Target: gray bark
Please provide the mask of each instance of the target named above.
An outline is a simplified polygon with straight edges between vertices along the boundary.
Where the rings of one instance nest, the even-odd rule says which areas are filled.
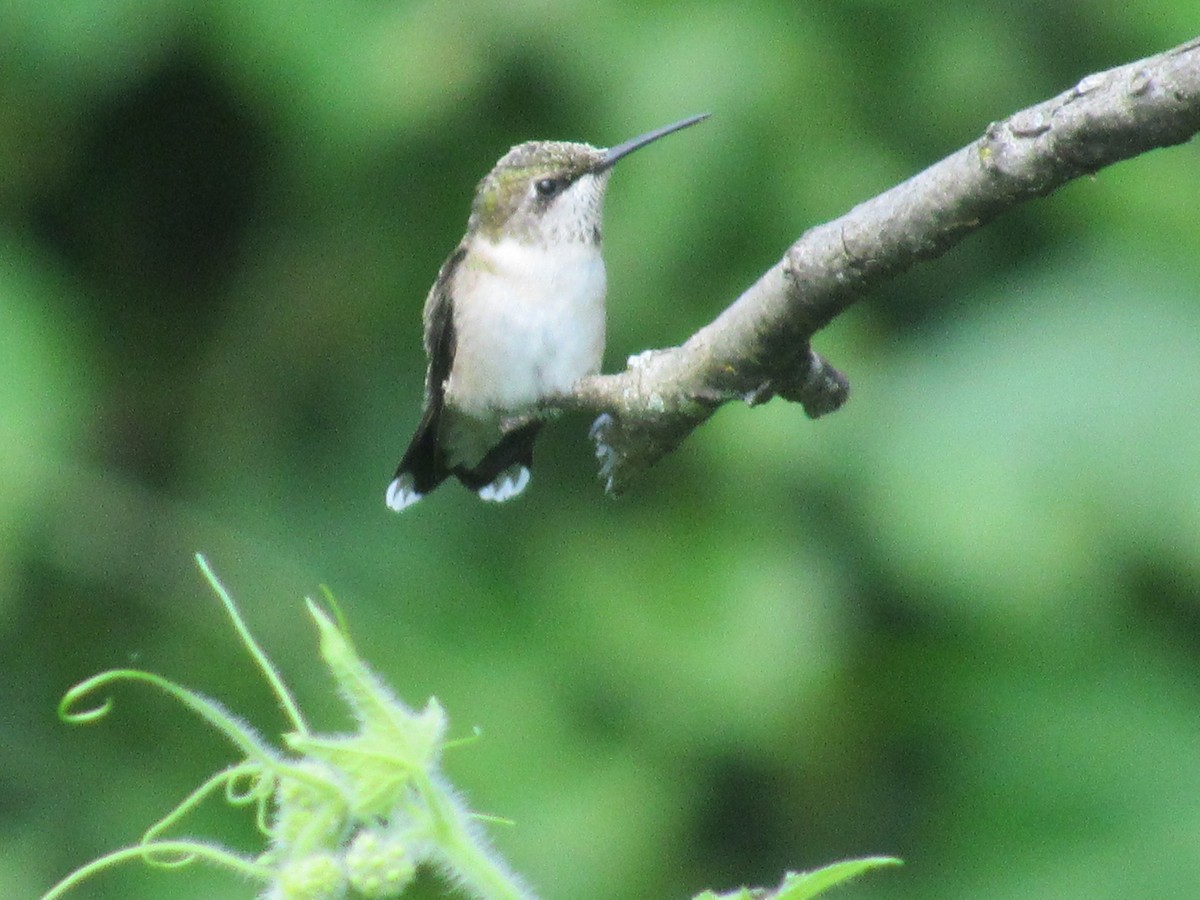
[[[936,258],[1003,212],[1027,200],[1047,195],[1074,179],[1150,150],[1186,142],[1200,130],[1200,37],[1164,53],[1084,78],[1070,90],[988,126],[978,140],[835,220],[807,230],[764,275],[709,324],[678,347],[649,351],[633,358],[623,373],[585,378],[568,394],[544,404],[548,408],[602,413],[592,430],[607,490],[617,493],[676,446],[722,404],[734,399],[757,405],[776,395],[798,403],[814,418],[838,409],[850,395],[848,379],[810,348],[811,337],[849,306],[919,261]]]

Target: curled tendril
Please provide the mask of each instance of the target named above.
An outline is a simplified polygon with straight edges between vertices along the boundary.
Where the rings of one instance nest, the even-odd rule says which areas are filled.
[[[326,736],[312,733],[278,672],[248,630],[234,602],[202,555],[197,562],[232,620],[239,637],[271,687],[291,725],[280,750],[266,743],[255,730],[216,701],[156,674],[134,669],[113,669],[88,678],[65,692],[57,711],[64,723],[93,723],[111,713],[115,701],[102,693],[119,681],[149,685],[177,702],[224,735],[245,757],[209,777],[145,832],[140,843],[113,851],[72,872],[41,898],[55,900],[96,873],[133,859],[163,870],[198,864],[216,865],[262,884],[268,897],[341,896],[348,882],[341,858],[347,841],[366,822],[419,830],[423,858],[405,856],[402,861],[412,870],[423,861],[433,861],[467,887],[469,894],[498,900],[526,900],[533,896],[478,839],[469,811],[442,780],[435,767],[442,750],[447,721],[439,703],[431,698],[423,711],[415,712],[396,698],[354,651],[344,629],[312,600],[307,601],[319,633],[321,655],[360,724],[357,733]],[[164,837],[202,804],[221,794],[229,805],[255,808],[256,826],[269,839],[266,851],[254,859],[208,842]],[[323,587],[326,604],[338,614],[331,592]],[[479,739],[479,730],[454,744],[458,746]],[[387,884],[399,887],[396,877],[385,872]]]
[[[142,844],[141,861],[149,867],[168,870],[186,867],[195,863],[199,855],[197,849],[185,849],[175,846],[164,846],[164,844],[190,844],[190,841],[174,842],[151,842]]]
[[[278,777],[276,773],[258,764],[246,763],[228,769],[225,781],[225,799],[231,806],[241,806],[260,801],[265,797],[269,798],[273,791]]]
[[[478,726],[474,726],[470,735],[445,741],[443,745],[443,750],[455,749],[473,744],[482,739],[483,735],[482,729]]]
[[[223,789],[226,800],[232,805],[243,805],[256,801],[265,805],[269,800],[271,787],[275,778],[266,774],[262,766],[256,763],[241,763],[226,768],[210,777],[167,814],[147,829],[140,842],[143,847],[161,845],[161,835],[181,821],[205,800],[219,789]],[[164,860],[147,856],[145,862],[165,868],[172,868],[188,864],[194,860],[195,853],[184,852],[177,858]],[[249,784],[246,791],[237,791],[235,785],[244,780]],[[267,786],[264,792],[263,783]]]
[[[206,862],[232,870],[254,880],[265,881],[271,877],[271,871],[251,859],[218,846],[199,841],[186,841],[157,841],[149,845],[140,844],[113,851],[74,871],[43,895],[41,900],[57,900],[80,883],[95,874],[130,859],[141,859],[154,863],[153,856],[160,853],[186,854],[191,862]]]
[[[71,724],[87,724],[103,718],[109,713],[115,704],[111,697],[106,698],[101,705],[92,709],[75,713],[71,713],[68,708],[76,700],[69,695],[64,697],[59,709],[59,716],[65,722]]]
[[[106,717],[115,705],[112,697],[107,697],[99,705],[89,709],[73,711],[72,707],[80,703],[88,695],[109,684],[121,680],[154,679],[151,674],[135,670],[110,670],[91,677],[69,689],[60,701],[57,712],[60,719],[69,724],[89,724]]]
[[[107,698],[100,705],[90,709],[74,712],[71,708],[89,694],[100,688],[119,681],[143,682],[159,689],[193,711],[223,734],[252,760],[268,765],[275,761],[276,754],[252,729],[217,702],[153,673],[130,669],[117,669],[100,673],[87,679],[68,690],[58,705],[58,714],[63,721],[73,724],[88,724],[99,720],[110,712],[114,704],[112,698]]]

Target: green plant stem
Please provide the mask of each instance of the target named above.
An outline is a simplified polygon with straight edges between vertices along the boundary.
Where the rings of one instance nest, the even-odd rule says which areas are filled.
[[[178,841],[159,841],[122,848],[111,852],[76,870],[58,883],[42,896],[40,900],[57,900],[86,879],[103,870],[130,859],[147,859],[158,853],[175,853],[223,866],[253,880],[266,883],[272,876],[272,871],[247,858],[219,847],[203,843],[182,840]]]
[[[486,900],[536,900],[535,894],[527,887],[482,843],[482,839],[471,826],[470,815],[450,793],[430,779],[425,771],[413,773],[414,781],[423,798],[431,816],[435,841],[449,871],[470,890]]]
[[[273,664],[252,635],[245,623],[231,596],[210,566],[205,556],[197,552],[194,557],[202,573],[226,609],[240,638],[263,673],[276,695],[285,714],[291,721],[294,729],[301,734],[309,734],[308,726],[291,693]]]

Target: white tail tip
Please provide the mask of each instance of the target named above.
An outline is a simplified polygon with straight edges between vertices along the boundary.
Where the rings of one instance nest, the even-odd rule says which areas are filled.
[[[387,490],[386,499],[387,506],[394,511],[399,512],[414,504],[423,498],[424,494],[418,492],[415,488],[412,475],[405,473],[392,480]]]
[[[493,481],[479,490],[477,494],[480,499],[491,502],[504,502],[521,493],[529,483],[531,475],[529,468],[523,465],[517,464],[506,469]]]

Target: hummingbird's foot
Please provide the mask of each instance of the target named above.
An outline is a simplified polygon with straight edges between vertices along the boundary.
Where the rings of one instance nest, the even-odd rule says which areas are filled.
[[[589,436],[595,443],[595,454],[600,464],[599,477],[604,483],[606,493],[613,493],[615,470],[620,461],[620,455],[608,442],[608,436],[615,423],[613,416],[607,413],[602,413],[593,423],[589,430]]]

